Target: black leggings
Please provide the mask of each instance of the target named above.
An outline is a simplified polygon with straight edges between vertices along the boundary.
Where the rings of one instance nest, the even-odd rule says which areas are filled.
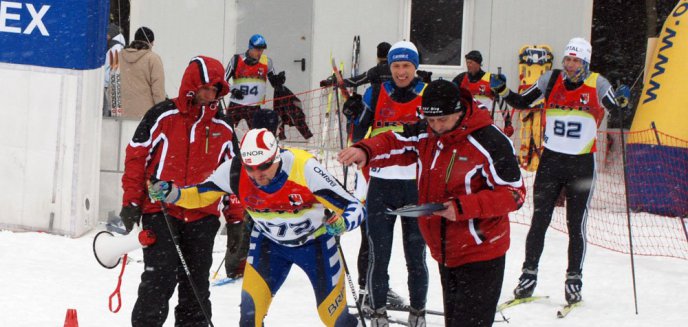
[[[417,203],[417,188],[415,180],[388,180],[371,177],[367,198],[368,217],[366,221],[368,233],[369,250],[368,281],[367,287],[373,309],[377,309],[386,305],[389,282],[388,268],[391,255],[396,217],[385,213],[388,208],[396,209],[406,205]],[[417,309],[425,309],[428,287],[428,275],[425,252],[425,243],[420,231],[416,218],[409,218],[401,217],[403,245],[408,273],[407,283],[410,297],[410,305]]]
[[[534,211],[530,228],[526,241],[526,255],[523,267],[532,270],[537,269],[544,245],[545,234],[550,223],[557,199],[563,188],[566,196],[566,219],[569,237],[567,273],[581,274],[586,250],[586,227],[589,203],[592,198],[595,179],[595,161],[594,154],[572,155],[564,154],[552,151],[545,148],[537,171],[534,186]]]
[[[152,230],[158,238],[155,243],[143,249],[145,269],[141,276],[141,282],[138,289],[138,297],[132,312],[132,326],[162,326],[168,316],[169,302],[178,283],[178,304],[175,309],[175,326],[208,326],[177,253],[164,217],[161,213],[143,215],[142,224],[144,229]],[[199,220],[187,223],[173,217],[169,217],[169,221],[175,234],[194,282],[208,314],[211,315],[211,308],[209,286],[209,273],[212,262],[212,253],[215,237],[220,225],[218,216],[208,216]]]

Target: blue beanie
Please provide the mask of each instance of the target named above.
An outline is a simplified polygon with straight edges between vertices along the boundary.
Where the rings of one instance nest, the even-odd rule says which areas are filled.
[[[394,62],[399,61],[408,61],[412,63],[417,69],[419,65],[419,57],[417,49],[413,43],[406,41],[399,41],[393,45],[389,51],[387,58],[390,65]]]

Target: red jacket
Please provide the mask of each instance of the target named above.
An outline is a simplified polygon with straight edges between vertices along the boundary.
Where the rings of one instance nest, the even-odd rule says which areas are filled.
[[[138,126],[133,137],[126,150],[125,166],[122,184],[124,190],[123,205],[133,203],[143,207],[143,213],[153,213],[161,211],[160,203],[152,203],[148,197],[146,183],[152,174],[161,180],[174,181],[177,186],[187,186],[201,183],[223,162],[232,158],[234,154],[233,130],[224,118],[220,109],[215,105],[204,106],[194,105],[192,99],[199,88],[206,85],[217,87],[220,96],[228,94],[229,86],[224,79],[224,69],[221,63],[214,59],[200,56],[192,59],[183,76],[178,98],[161,102],[148,111]],[[209,215],[219,216],[219,204],[215,203],[206,207],[190,210],[168,204],[168,211],[171,216],[190,222]]]
[[[508,213],[520,208],[525,198],[525,188],[512,144],[506,136],[494,126],[488,112],[477,108],[472,101],[461,100],[468,107],[466,115],[455,130],[439,136],[435,135],[425,121],[403,127],[404,131],[399,133],[387,132],[376,137],[364,140],[354,145],[367,152],[370,167],[376,167],[418,161],[417,173],[419,204],[430,203],[441,203],[454,199],[461,211],[455,222],[446,220],[446,229],[442,231],[441,222],[444,218],[432,215],[418,218],[420,229],[433,257],[439,262],[443,262],[442,242],[445,241],[446,257],[446,266],[454,267],[469,263],[490,260],[504,255],[508,249],[510,240]],[[451,167],[450,178],[445,182],[447,171],[453,158],[454,163]]]

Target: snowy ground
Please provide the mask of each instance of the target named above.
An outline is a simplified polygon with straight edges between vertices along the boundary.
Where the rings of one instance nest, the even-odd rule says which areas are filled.
[[[136,291],[143,265],[134,262],[127,266],[122,287],[122,309],[117,315],[108,311],[108,297],[116,285],[119,269],[107,270],[98,265],[93,256],[91,246],[95,230],[78,240],[40,233],[15,233],[3,231],[0,235],[0,326],[62,326],[67,308],[76,308],[80,326],[126,326],[130,324],[130,313],[136,298]],[[558,306],[564,304],[563,285],[566,262],[566,235],[550,230],[540,269],[540,283],[535,293],[550,295],[550,300],[507,309],[504,313],[510,320],[510,324],[496,322],[495,326],[669,326],[686,326],[684,311],[688,304],[688,297],[684,294],[688,289],[688,262],[678,259],[647,257],[636,257],[639,315],[634,314],[633,297],[629,256],[594,247],[588,247],[584,273],[584,305],[562,320],[555,317]],[[275,298],[266,321],[266,326],[320,326],[314,301],[306,275],[296,267]],[[239,316],[240,284],[212,287],[213,319],[215,326],[236,326]],[[507,256],[507,270],[501,300],[508,299],[519,275],[527,226],[512,225],[512,246]],[[396,241],[390,271],[392,287],[399,293],[407,295],[405,284],[406,275],[400,243]],[[430,276],[430,289],[428,297],[428,308],[442,310],[442,302],[436,263],[428,256]],[[354,279],[357,252],[360,234],[356,232],[345,235],[342,239],[347,261]],[[217,236],[214,270],[222,259],[225,243],[224,236]],[[428,315],[428,326],[443,326],[442,319]],[[165,326],[173,326],[172,312]],[[142,258],[140,250],[131,254],[135,258]]]

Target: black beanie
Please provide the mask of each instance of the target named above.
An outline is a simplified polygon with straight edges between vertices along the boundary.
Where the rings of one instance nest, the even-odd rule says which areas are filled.
[[[463,111],[466,109],[460,100],[461,94],[459,88],[453,83],[449,81],[441,79],[430,82],[429,84],[423,93],[422,100],[421,110],[424,116],[444,116]]]
[[[150,28],[146,27],[140,27],[135,33],[135,40],[142,41],[144,41],[148,43],[153,43],[154,39],[154,34],[152,30]]]
[[[470,60],[472,60],[478,63],[478,64],[482,64],[482,60],[483,60],[482,56],[480,52],[476,50],[473,50],[471,51],[465,55],[465,59]]]
[[[385,42],[382,42],[377,45],[377,58],[382,58],[387,59],[387,56],[391,46],[389,43]]]

